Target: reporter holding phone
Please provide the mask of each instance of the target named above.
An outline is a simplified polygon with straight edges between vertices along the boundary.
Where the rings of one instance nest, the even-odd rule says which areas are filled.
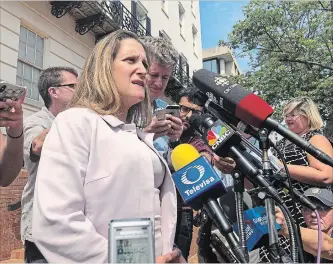
[[[23,117],[22,104],[24,100],[25,96],[25,91],[24,94],[19,100],[15,101],[8,99],[5,101],[0,101],[0,127],[6,127],[7,136],[6,141],[1,131],[0,134],[0,186],[4,187],[10,185],[18,175],[22,167],[23,163]],[[13,110],[8,111],[4,111],[1,109],[5,109],[9,107]]]
[[[146,36],[141,39],[147,48],[151,61],[147,76],[147,84],[150,91],[151,102],[153,107],[153,116],[152,121],[148,126],[144,128],[144,131],[150,133],[155,133],[154,142],[154,146],[167,161],[170,150],[169,141],[178,141],[183,131],[181,118],[166,114],[165,119],[159,120],[156,115],[156,111],[166,108],[168,104],[160,98],[163,95],[173,71],[174,66],[177,64],[178,58],[178,53],[169,40],[159,37]]]

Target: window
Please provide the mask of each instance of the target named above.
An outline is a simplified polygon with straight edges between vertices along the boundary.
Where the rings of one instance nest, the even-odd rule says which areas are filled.
[[[148,12],[147,10],[140,1],[134,2],[136,1],[131,1],[131,5],[132,13],[133,15],[140,24],[146,29],[149,34],[151,33],[151,23],[150,19],[147,14],[148,14]]]
[[[168,15],[168,4],[167,0],[162,0],[161,3],[161,9],[164,11],[165,15],[169,16]]]
[[[168,40],[171,42],[171,39],[168,35],[164,30],[160,30],[159,32],[159,36]]]
[[[183,38],[185,36],[184,32],[185,32],[184,28],[185,29],[184,25],[185,15],[185,10],[181,3],[179,1],[179,17],[180,33]]]
[[[192,25],[192,29],[193,43],[193,51],[196,55],[197,53],[197,37],[198,31],[194,25]]]
[[[180,54],[179,57],[179,65],[180,65],[182,70],[187,74],[188,77],[189,73],[189,65],[186,57],[182,54]]]
[[[17,70],[16,83],[19,85],[25,86],[27,89],[26,97],[37,101],[39,100],[38,83],[39,75],[43,68],[44,46],[44,39],[37,34],[22,26],[21,26],[20,30],[19,45],[19,52]]]
[[[191,0],[191,11],[194,17],[195,17],[195,9],[196,11],[194,0]]]
[[[139,22],[144,26],[146,27],[147,11],[144,7],[139,1],[137,5],[137,10],[136,17]]]
[[[206,69],[215,73],[218,73],[219,75],[219,70],[218,63],[217,59],[213,59],[211,60],[207,60],[203,62],[203,66],[205,70]]]

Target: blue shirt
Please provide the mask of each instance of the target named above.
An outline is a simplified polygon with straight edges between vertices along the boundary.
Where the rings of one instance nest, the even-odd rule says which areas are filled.
[[[170,149],[169,142],[169,140],[167,136],[163,136],[158,138],[153,142],[154,147],[165,160],[168,160],[168,153]],[[156,99],[153,103],[154,106],[153,111],[153,115],[154,115],[156,110],[159,109],[165,109],[168,104],[164,101],[160,99]]]

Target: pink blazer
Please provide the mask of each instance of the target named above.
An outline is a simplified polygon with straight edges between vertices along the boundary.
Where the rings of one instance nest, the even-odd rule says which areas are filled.
[[[108,224],[113,219],[154,216],[154,173],[150,154],[139,139],[159,155],[153,146],[153,134],[147,134],[137,129],[128,129],[128,126],[113,116],[101,116],[88,109],[80,108],[72,108],[58,115],[55,120],[44,144],[39,165],[36,183],[33,210],[32,231],[33,239],[40,251],[49,262],[80,262],[103,263],[107,262]],[[177,216],[175,188],[166,162],[161,158],[166,169],[164,180],[160,188],[161,212],[161,226],[163,246],[163,254],[170,252],[173,246]]]

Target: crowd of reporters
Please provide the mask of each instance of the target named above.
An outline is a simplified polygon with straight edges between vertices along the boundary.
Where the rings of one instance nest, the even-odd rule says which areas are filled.
[[[170,176],[173,171],[170,161],[170,153],[177,144],[187,143],[193,145],[200,154],[204,155],[220,175],[224,185],[232,191],[233,180],[230,174],[236,165],[232,158],[216,156],[189,124],[191,115],[201,115],[205,110],[201,103],[197,102],[194,95],[199,92],[196,87],[188,87],[179,94],[180,117],[167,115],[161,120],[156,115],[157,111],[166,107],[167,103],[161,99],[177,62],[178,55],[170,42],[162,38],[147,37],[140,39],[134,34],[123,31],[116,31],[103,39],[96,45],[87,59],[79,77],[74,69],[63,67],[52,67],[43,71],[38,82],[39,92],[44,101],[45,107],[23,121],[22,105],[24,96],[17,101],[0,102],[0,108],[12,107],[12,112],[0,112],[0,126],[7,128],[7,139],[0,133],[1,152],[0,167],[0,186],[8,186],[20,171],[23,162],[30,175],[22,195],[21,237],[25,248],[25,262],[107,262],[107,226],[111,219],[145,216],[155,220],[155,240],[156,262],[185,262],[189,255],[194,224],[200,226],[198,244],[199,262],[218,262],[210,242],[214,227],[203,211],[195,212],[183,202],[176,190]],[[306,195],[317,204],[322,223],[323,241],[322,258],[333,260],[333,168],[324,164],[286,139],[282,139],[277,145],[285,160],[292,179],[293,187]],[[288,128],[333,158],[333,148],[328,139],[321,134],[323,123],[316,106],[309,97],[300,97],[290,100],[284,109],[284,118]],[[294,217],[301,226],[304,250],[315,256],[318,243],[315,239],[316,220],[311,212],[297,203],[297,212],[292,209],[290,195],[281,187],[279,193]],[[280,243],[289,254],[288,232],[281,211],[277,208],[276,215],[281,227]],[[270,255],[265,244],[251,254],[251,262],[271,262]],[[250,191],[254,186],[246,180],[245,187]],[[308,261],[314,262],[309,254]]]

